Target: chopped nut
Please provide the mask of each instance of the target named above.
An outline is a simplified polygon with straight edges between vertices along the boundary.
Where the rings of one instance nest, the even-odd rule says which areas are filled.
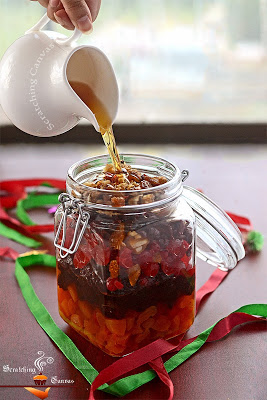
[[[125,205],[125,198],[123,197],[115,197],[115,196],[111,198],[111,203],[113,207],[121,207]]]
[[[152,194],[146,194],[148,195],[144,195],[142,199],[142,203],[147,204],[152,203],[154,200],[154,195]]]
[[[141,273],[141,269],[139,264],[135,264],[135,265],[130,268],[129,268],[128,272],[128,276],[129,280],[131,286],[135,286],[136,283]]]
[[[129,232],[125,241],[128,247],[129,246],[136,254],[140,254],[143,250],[144,251],[147,246],[149,242],[150,241],[146,238],[145,238],[136,232],[134,231],[130,232]]]
[[[109,172],[113,174],[115,173],[115,172],[114,168],[112,164],[106,164],[105,169],[104,167],[104,172]]]
[[[140,196],[135,196],[130,198],[129,197],[128,204],[131,205],[137,205],[139,202]]]

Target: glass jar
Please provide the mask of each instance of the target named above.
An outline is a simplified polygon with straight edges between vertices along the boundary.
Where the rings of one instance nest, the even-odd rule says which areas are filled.
[[[192,188],[183,186],[182,182],[187,178],[188,171],[181,171],[167,160],[151,156],[124,154],[120,158],[134,168],[151,176],[164,176],[168,181],[162,185],[140,190],[128,191],[110,191],[89,187],[83,184],[100,174],[109,160],[108,156],[95,157],[78,162],[69,169],[67,179],[67,193],[60,195],[61,204],[58,208],[55,217],[55,239],[57,268],[59,313],[64,320],[85,338],[111,356],[123,356],[159,338],[169,339],[187,331],[194,321],[195,309],[195,254],[208,262],[225,270],[233,268],[244,255],[240,232],[230,218],[217,206],[201,193]],[[114,198],[123,199],[120,207],[114,207]]]

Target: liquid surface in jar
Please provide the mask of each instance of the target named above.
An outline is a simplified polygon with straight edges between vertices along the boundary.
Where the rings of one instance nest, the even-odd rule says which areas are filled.
[[[86,105],[87,105],[94,114],[98,123],[103,140],[107,148],[115,170],[121,172],[122,169],[120,159],[117,148],[113,131],[112,126],[112,122],[108,113],[106,109],[103,104],[95,94],[94,92],[86,83],[74,81],[69,81],[72,88]]]

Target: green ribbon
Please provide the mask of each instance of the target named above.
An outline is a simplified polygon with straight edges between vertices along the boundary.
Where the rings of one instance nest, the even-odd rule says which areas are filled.
[[[22,292],[24,298],[30,310],[41,327],[59,348],[76,369],[80,371],[87,381],[91,384],[98,374],[98,372],[82,354],[71,340],[55,323],[47,310],[37,296],[32,286],[28,275],[24,268],[37,264],[55,268],[56,264],[56,260],[54,256],[42,254],[32,255],[17,258],[15,270],[15,275]],[[141,373],[131,375],[121,379],[110,385],[106,384],[102,385],[99,389],[111,394],[118,396],[123,396],[155,378],[156,374],[151,370],[147,370]],[[199,350],[203,346],[212,330],[220,321],[218,321],[199,335],[194,341],[190,343],[164,363],[166,370],[169,372],[180,365]],[[267,304],[252,304],[241,307],[233,312],[240,312],[267,318]]]
[[[39,242],[22,234],[15,230],[7,226],[1,222],[0,223],[0,235],[1,235],[26,246],[28,247],[35,248],[41,246],[41,242]]]
[[[26,210],[34,208],[37,208],[45,206],[55,205],[59,204],[58,197],[58,192],[57,194],[51,193],[53,194],[41,194],[31,193],[24,199],[22,199],[18,201],[16,210],[16,214],[19,220],[24,224],[29,226],[36,225],[36,224],[29,216],[26,211]]]

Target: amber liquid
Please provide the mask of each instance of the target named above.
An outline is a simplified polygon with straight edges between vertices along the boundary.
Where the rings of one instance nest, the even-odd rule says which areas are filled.
[[[114,167],[115,171],[121,171],[121,164],[120,159],[116,145],[115,138],[113,132],[112,126],[112,122],[103,104],[97,97],[91,88],[85,83],[73,81],[69,81],[72,88],[86,105],[87,105],[94,114],[98,123],[102,137],[107,148]]]

